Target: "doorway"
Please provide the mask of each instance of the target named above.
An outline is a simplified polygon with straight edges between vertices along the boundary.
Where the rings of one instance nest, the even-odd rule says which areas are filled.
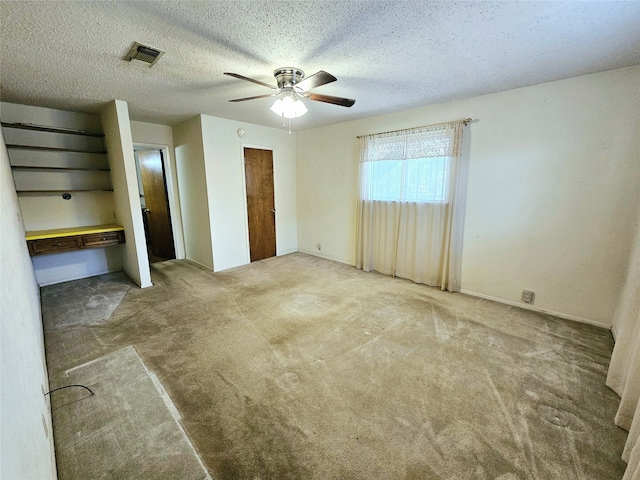
[[[134,151],[138,174],[141,206],[147,246],[147,251],[150,263],[159,262],[176,258],[174,240],[171,221],[171,214],[168,200],[166,178],[162,149],[137,149]]]
[[[249,242],[250,260],[252,262],[272,257],[276,255],[275,203],[274,196],[273,151],[244,147],[244,154],[247,206],[247,215]]]

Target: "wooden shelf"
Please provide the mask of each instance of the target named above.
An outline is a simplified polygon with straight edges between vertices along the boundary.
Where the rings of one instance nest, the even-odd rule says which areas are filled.
[[[26,145],[10,144],[6,144],[7,149],[22,150],[34,150],[43,151],[66,152],[76,153],[97,154],[107,154],[107,151],[92,151],[76,149],[71,149],[55,147],[47,147]]]
[[[67,134],[103,138],[105,135],[98,133],[91,133],[81,130],[70,129],[54,127],[36,125],[32,124],[18,123],[11,123],[1,122],[2,127],[37,131],[55,133]]]
[[[105,192],[113,192],[113,189],[69,189],[65,190],[16,190],[17,193],[22,195],[25,194],[37,194],[52,195],[56,195],[65,193],[82,192],[102,191]]]
[[[108,168],[89,168],[67,167],[54,167],[32,166],[17,166],[11,165],[12,170],[37,171],[89,171],[104,172],[108,172],[111,170]]]
[[[6,143],[10,158],[15,155],[22,159],[14,161],[20,165],[11,165],[17,187],[16,191],[19,196],[38,196],[51,197],[61,195],[67,199],[71,198],[62,194],[82,192],[113,192],[110,178],[108,183],[103,181],[105,172],[109,175],[110,169],[101,158],[92,155],[107,155],[103,143],[104,135],[75,129],[20,123],[0,122],[2,128],[28,130],[36,132],[48,132],[54,134],[62,134],[77,135],[99,139],[72,145],[80,148],[52,147],[27,144],[19,140],[15,141],[21,143]],[[94,172],[88,176],[74,175],[83,182],[53,182],[44,180],[60,179],[59,173],[68,173],[70,181],[72,177],[71,172]],[[56,160],[42,158],[48,154],[38,155],[37,161],[29,159],[29,156],[36,156],[35,152],[46,152]],[[40,178],[35,183],[33,174],[38,172],[42,173],[59,174]],[[60,157],[75,157],[73,162],[61,161]],[[30,151],[35,153],[19,155],[16,151]],[[60,188],[66,183],[75,185],[68,189]],[[48,166],[47,163],[53,163],[60,166]],[[37,138],[44,139],[39,134]],[[99,141],[102,145],[96,145]],[[84,157],[78,158],[78,154]]]

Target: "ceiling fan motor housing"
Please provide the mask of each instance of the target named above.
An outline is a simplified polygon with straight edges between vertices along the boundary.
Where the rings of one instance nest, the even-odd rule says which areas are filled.
[[[276,79],[277,83],[279,89],[283,89],[287,87],[291,88],[294,85],[304,79],[305,74],[302,70],[292,67],[282,67],[274,70],[273,74]]]

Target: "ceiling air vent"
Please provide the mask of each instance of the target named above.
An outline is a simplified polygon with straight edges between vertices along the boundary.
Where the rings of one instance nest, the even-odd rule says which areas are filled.
[[[123,59],[128,61],[137,60],[149,64],[150,67],[154,65],[160,58],[165,52],[156,49],[139,43],[135,41],[127,54]]]

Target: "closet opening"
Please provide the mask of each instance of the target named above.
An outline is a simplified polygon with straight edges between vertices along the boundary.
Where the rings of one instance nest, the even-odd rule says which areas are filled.
[[[135,148],[134,153],[138,178],[138,183],[140,194],[140,207],[142,212],[149,263],[160,262],[176,258],[174,234],[172,226],[165,168],[164,154],[162,149],[150,148]]]

